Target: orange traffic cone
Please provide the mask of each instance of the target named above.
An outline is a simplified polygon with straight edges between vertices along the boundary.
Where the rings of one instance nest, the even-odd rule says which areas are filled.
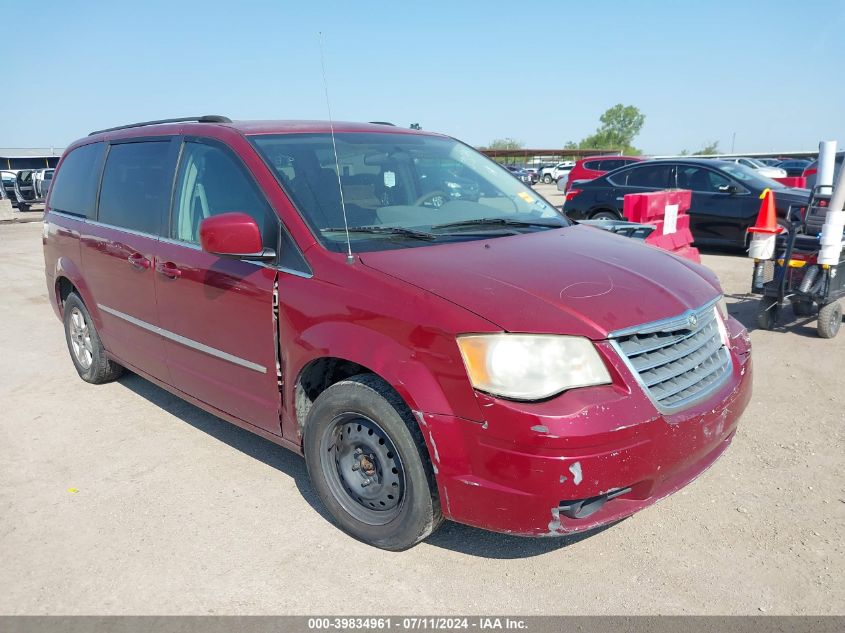
[[[774,194],[771,189],[767,188],[760,195],[762,201],[758,217],[754,226],[748,228],[748,232],[753,233],[759,233],[776,235],[782,232],[783,228],[778,225],[775,206]]]

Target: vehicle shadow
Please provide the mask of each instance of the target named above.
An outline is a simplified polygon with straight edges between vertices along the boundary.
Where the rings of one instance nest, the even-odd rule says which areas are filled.
[[[565,548],[597,535],[615,526],[620,521],[572,535],[545,537],[524,537],[492,532],[448,521],[444,523],[441,528],[426,540],[426,544],[472,556],[491,559],[507,559],[528,558],[545,554]]]
[[[745,294],[725,294],[728,304],[728,313],[739,321],[749,332],[760,329],[757,322],[757,316],[759,308],[760,296],[747,293]],[[817,338],[816,325],[818,316],[796,316],[790,306],[785,306],[779,312],[778,320],[773,332],[795,334],[806,337]]]
[[[134,373],[127,372],[118,381],[121,385],[200,431],[277,470],[291,478],[307,503],[325,519],[330,522],[330,517],[323,507],[310,483],[304,459],[299,455],[273,442],[232,424],[187,402]]]
[[[277,470],[292,479],[300,493],[309,505],[327,521],[333,523],[332,519],[323,506],[310,483],[304,459],[300,456],[270,441],[234,425],[191,404],[133,373],[127,372],[117,381],[123,386],[151,403],[215,439]],[[540,555],[569,546],[599,533],[612,526],[606,526],[575,535],[545,538],[526,538],[491,532],[447,521],[427,540],[427,544],[477,557],[497,559],[525,558]]]

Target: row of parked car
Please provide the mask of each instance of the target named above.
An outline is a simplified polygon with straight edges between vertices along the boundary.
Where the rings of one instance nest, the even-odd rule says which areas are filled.
[[[532,166],[520,165],[506,165],[508,169],[526,183],[534,184],[541,182],[546,184],[559,183],[559,190],[565,190],[567,181],[597,176],[643,158],[626,156],[597,156],[574,161],[564,161],[556,163],[545,163]],[[747,157],[730,157],[723,160],[745,166],[768,178],[798,177],[803,176],[805,171],[813,165],[810,161],[802,159],[788,159],[768,158],[758,159]],[[573,170],[576,172],[574,176],[570,175]]]
[[[0,186],[0,199],[9,199],[14,207],[21,211],[27,211],[30,205],[43,202],[45,200],[50,187],[55,169],[50,168],[36,170],[0,171],[0,179],[2,179],[2,186]]]
[[[567,177],[558,180],[558,189],[567,193],[563,211],[572,220],[595,219],[619,220],[623,218],[624,195],[673,188],[691,189],[690,227],[697,244],[705,245],[746,247],[747,228],[754,224],[759,210],[759,197],[766,188],[774,191],[779,220],[783,225],[790,207],[805,208],[809,195],[809,190],[789,187],[769,177],[772,167],[762,164],[758,166],[753,159],[733,158],[719,160],[707,158],[649,159],[641,157],[593,157],[577,161]],[[814,186],[817,163],[808,161],[784,161],[788,163],[804,163],[801,175],[808,179],[807,188]],[[844,152],[837,154],[837,170],[841,167]],[[788,173],[785,167],[776,174],[784,173]],[[618,162],[608,164],[611,159]]]

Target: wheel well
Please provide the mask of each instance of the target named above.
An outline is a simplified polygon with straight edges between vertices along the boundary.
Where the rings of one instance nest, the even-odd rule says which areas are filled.
[[[63,306],[68,297],[71,292],[75,292],[76,290],[75,286],[65,277],[59,277],[56,282],[56,290],[60,306]]]
[[[300,373],[295,386],[295,405],[297,421],[300,431],[304,428],[305,421],[312,405],[318,396],[330,386],[357,374],[368,373],[376,374],[369,369],[359,364],[344,359],[333,357],[324,357],[310,361]]]

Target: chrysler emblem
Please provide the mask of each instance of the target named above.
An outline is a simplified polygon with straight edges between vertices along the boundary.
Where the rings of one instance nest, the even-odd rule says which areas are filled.
[[[694,315],[690,315],[688,321],[689,326],[692,330],[693,329],[697,326],[698,321],[696,316]]]

